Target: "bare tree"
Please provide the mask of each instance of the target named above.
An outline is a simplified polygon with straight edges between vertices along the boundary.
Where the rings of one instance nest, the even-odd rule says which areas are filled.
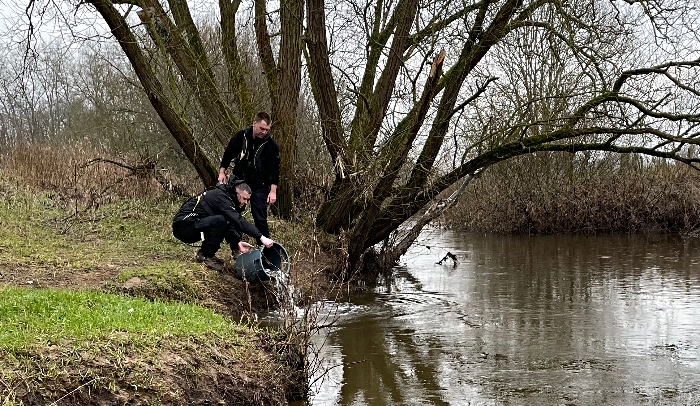
[[[398,260],[422,226],[458,197],[458,193],[439,205],[434,198],[452,187],[466,187],[474,175],[504,160],[541,151],[640,153],[697,166],[699,160],[683,152],[687,145],[697,144],[699,59],[693,22],[696,4],[678,0],[580,1],[542,0],[481,0],[457,2],[438,0],[305,0],[280,1],[278,10],[271,3],[255,0],[252,5],[259,66],[265,74],[272,112],[282,151],[285,190],[280,195],[291,196],[297,126],[296,117],[303,68],[299,60],[303,47],[309,82],[318,111],[320,131],[336,174],[329,198],[319,209],[316,222],[325,231],[347,236],[347,271],[361,270],[364,254],[381,243],[380,262],[386,265]],[[240,126],[251,111],[252,89],[246,86],[236,45],[236,16],[241,14],[238,1],[220,0],[222,50],[228,73],[227,98],[215,80],[210,56],[185,0],[87,0],[105,22],[131,63],[154,108],[206,183],[214,182],[215,170],[202,150],[178,98],[187,87],[208,130],[222,143]],[[162,74],[167,68],[176,73],[176,80],[163,81]],[[415,225],[408,234],[400,234],[407,224]],[[155,55],[167,63],[154,65]]]
[[[621,153],[643,153],[697,165],[697,161],[681,154],[685,145],[697,143],[698,98],[697,81],[699,58],[696,50],[682,48],[671,54],[661,44],[672,45],[672,19],[693,13],[693,5],[683,2],[631,1],[623,4],[605,1],[566,2],[552,1],[478,1],[464,3],[404,0],[393,3],[377,2],[350,2],[359,22],[355,31],[346,34],[328,30],[330,15],[341,7],[319,0],[308,0],[307,19],[310,76],[319,107],[326,145],[336,165],[336,179],[331,197],[320,210],[316,223],[328,232],[346,231],[348,238],[348,263],[351,271],[359,268],[365,251],[383,241],[382,264],[395,262],[408,246],[404,238],[396,238],[396,231],[444,190],[501,161],[539,151],[611,151]],[[350,124],[337,101],[341,92],[351,92],[357,96]],[[363,51],[361,64],[330,58],[345,49]],[[357,77],[359,85],[346,90],[337,87],[335,76]],[[549,58],[538,58],[538,49],[528,41],[543,43]],[[544,86],[543,75],[558,76],[557,86]],[[344,38],[334,43],[326,37],[329,32]],[[434,217],[437,211],[430,209],[422,216]],[[438,51],[443,47],[447,54],[444,58]],[[429,71],[420,68],[431,62]],[[417,219],[418,228],[426,222]],[[408,241],[417,235],[413,229]],[[644,56],[634,52],[643,48]]]

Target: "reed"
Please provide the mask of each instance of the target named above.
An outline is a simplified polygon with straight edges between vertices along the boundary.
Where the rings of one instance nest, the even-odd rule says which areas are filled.
[[[474,232],[531,234],[664,232],[687,234],[695,234],[700,226],[700,173],[684,164],[662,161],[644,161],[640,158],[622,159],[610,157],[582,162],[564,157],[539,156],[520,159],[497,166],[474,181],[459,203],[439,220],[445,227]]]

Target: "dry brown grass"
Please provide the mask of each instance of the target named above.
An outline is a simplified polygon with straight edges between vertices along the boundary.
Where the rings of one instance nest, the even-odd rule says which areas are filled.
[[[442,224],[452,228],[479,232],[540,234],[634,232],[664,232],[692,234],[700,227],[700,174],[686,165],[666,162],[624,168],[620,170],[616,160],[603,161],[587,166],[574,165],[571,161],[528,158],[506,163],[494,168],[473,182],[460,203],[442,218]]]
[[[15,183],[25,185],[51,193],[57,198],[82,205],[99,205],[113,202],[120,199],[131,198],[147,199],[162,196],[165,190],[171,192],[175,186],[181,189],[191,189],[191,193],[203,186],[195,179],[181,179],[156,164],[151,158],[125,155],[119,156],[111,154],[78,144],[57,146],[46,143],[20,144],[5,149],[0,157],[0,167],[6,180]]]

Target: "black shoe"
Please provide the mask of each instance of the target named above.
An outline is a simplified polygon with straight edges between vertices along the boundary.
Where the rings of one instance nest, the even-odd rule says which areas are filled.
[[[214,257],[207,257],[200,251],[197,252],[196,259],[197,262],[203,263],[210,269],[215,270],[220,272],[224,269],[223,265],[223,261],[218,258]]]
[[[203,262],[207,257],[203,254],[201,250],[200,249],[197,253],[196,258],[197,262]],[[221,264],[224,264],[225,261],[215,256],[214,256],[210,258],[210,259],[215,261]]]

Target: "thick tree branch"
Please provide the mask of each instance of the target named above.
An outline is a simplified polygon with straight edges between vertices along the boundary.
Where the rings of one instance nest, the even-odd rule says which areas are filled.
[[[202,70],[206,72],[209,77],[214,78],[213,72],[211,68],[211,64],[208,57],[198,30],[194,23],[188,6],[185,0],[168,0],[175,22],[180,29],[187,35],[187,41],[191,48],[195,56],[198,60]]]
[[[692,61],[687,61],[671,62],[648,68],[643,68],[625,71],[617,80],[614,85],[612,91],[615,92],[619,92],[626,81],[635,76],[654,74],[660,74],[665,76],[674,83],[677,87],[690,92],[700,97],[700,93],[698,90],[685,85],[676,78],[670,74],[668,70],[673,67],[681,68],[682,67],[695,67],[700,66],[700,59]]]
[[[484,26],[489,6],[488,2],[484,3],[477,16],[468,38],[457,61],[449,73],[452,79],[442,78],[441,82],[446,84],[432,127],[408,182],[408,187],[419,189],[428,177],[432,167],[444,141],[445,135],[448,130],[450,118],[456,104],[463,83],[469,73],[492,45],[496,39],[485,40],[495,36],[497,32],[504,36],[503,28],[508,24],[507,12],[514,13],[519,0],[505,3],[497,13],[499,17],[484,31]]]
[[[254,0],[254,10],[255,12],[254,23],[258,53],[268,85],[269,95],[273,109],[279,104],[279,78],[277,68],[272,49],[269,32],[267,26],[267,13],[265,0]],[[272,110],[272,116],[274,117],[276,112]]]
[[[341,179],[344,175],[344,168],[350,163],[345,154],[347,150],[347,146],[343,137],[343,132],[340,109],[338,102],[338,95],[333,78],[328,50],[328,43],[326,34],[325,5],[323,0],[307,0],[307,30],[305,41],[308,52],[309,75],[313,94],[319,109],[322,136],[332,161],[336,163],[336,178]]]
[[[304,12],[304,0],[282,0],[280,11],[281,35],[278,66],[279,94],[277,110],[275,131],[280,148],[281,162],[281,174],[277,205],[281,216],[287,218],[291,216],[295,166],[297,130],[297,113],[301,83],[301,56],[302,44],[301,40]]]
[[[181,114],[174,109],[157,76],[152,70],[149,62],[144,56],[139,47],[137,39],[131,31],[128,24],[121,14],[117,11],[109,0],[90,0],[91,3],[109,26],[111,31],[131,63],[137,76],[150,100],[151,104],[195,168],[204,183],[208,185],[215,185],[217,172],[193,136],[192,130]]]
[[[414,22],[420,4],[418,0],[400,0],[392,17],[398,20],[393,35],[391,47],[388,51],[388,57],[375,88],[374,97],[370,98],[370,107],[366,124],[359,131],[353,132],[354,137],[361,133],[364,139],[362,144],[365,151],[369,151],[373,148],[386,113],[391,96],[396,86],[396,79],[403,64],[404,51],[408,45],[410,34],[410,29]]]
[[[396,234],[401,236],[390,246],[384,246],[383,259],[385,267],[391,266],[395,266],[399,259],[410,247],[417,238],[422,230],[431,222],[440,216],[446,210],[454,206],[457,201],[468,185],[474,179],[474,174],[470,174],[464,177],[458,188],[447,198],[443,201],[434,202],[414,221],[409,229],[405,231],[396,230]]]
[[[158,0],[144,0],[145,8],[139,14],[140,18],[146,23],[152,38],[157,44],[161,44],[175,63],[180,73],[185,79],[203,110],[207,112],[206,116],[209,120],[212,130],[221,144],[227,143],[231,135],[239,126],[238,120],[235,119],[221,97],[213,78],[210,74],[210,67],[203,66],[201,62],[173,22],[166,14]]]
[[[399,0],[386,26],[380,29],[380,18],[375,18],[372,38],[370,38],[370,50],[367,63],[364,70],[362,82],[359,92],[363,96],[358,99],[351,127],[349,146],[360,159],[363,166],[370,163],[369,158],[385,115],[390,98],[396,85],[396,78],[403,64],[404,53],[410,39],[410,30],[416,17],[419,5],[418,0]],[[378,68],[378,62],[385,51],[388,55],[383,69]],[[387,51],[386,44],[391,37],[392,46]],[[377,72],[381,72],[378,80],[376,78]],[[378,4],[375,13],[380,13]]]
[[[389,196],[394,182],[398,176],[400,168],[405,164],[408,154],[425,120],[430,105],[434,98],[437,85],[442,73],[442,68],[446,54],[443,49],[434,59],[420,100],[401,122],[397,127],[391,139],[383,149],[383,155],[389,157],[389,163],[384,171],[383,175],[374,192],[375,198],[379,199],[383,199]]]
[[[248,86],[243,65],[241,61],[238,49],[238,38],[236,30],[236,13],[240,5],[240,0],[219,0],[219,7],[221,14],[221,45],[228,76],[228,89],[232,99],[239,111],[239,116],[248,119],[255,116],[255,107],[252,101],[252,95]]]

